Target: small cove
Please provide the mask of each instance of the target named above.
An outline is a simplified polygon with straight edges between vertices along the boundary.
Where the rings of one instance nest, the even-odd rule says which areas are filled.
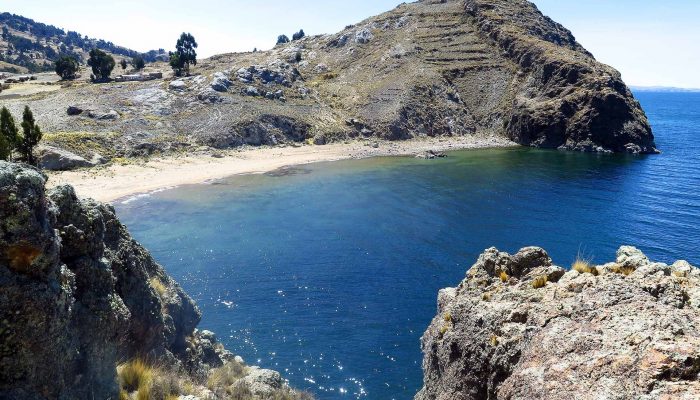
[[[207,185],[184,186],[116,205],[120,218],[198,303],[204,314],[201,328],[213,330],[230,350],[251,362],[281,371],[295,387],[311,390],[320,399],[411,399],[422,383],[419,338],[433,316],[438,289],[457,285],[480,252],[491,245],[509,253],[529,244],[546,248],[557,264],[567,267],[579,252],[599,262],[611,260],[620,244],[636,245],[654,259],[669,262],[682,258],[700,265],[700,107],[700,94],[638,93],[653,125],[662,156],[592,155],[520,148],[460,151],[440,160],[419,160],[405,157],[352,160],[306,165],[275,174],[238,176]]]

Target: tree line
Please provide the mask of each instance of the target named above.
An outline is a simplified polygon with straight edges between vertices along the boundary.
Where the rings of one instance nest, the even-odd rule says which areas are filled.
[[[196,49],[198,45],[194,37],[189,33],[182,33],[176,44],[176,51],[169,53],[170,60],[169,63],[177,76],[185,74],[189,74],[190,66],[197,64],[197,56]],[[92,72],[91,79],[95,82],[103,82],[108,81],[113,70],[117,64],[113,56],[97,48],[95,48],[90,51],[87,65],[91,68]],[[75,56],[63,54],[54,63],[55,72],[64,80],[71,80],[76,78],[81,65]],[[130,64],[138,71],[143,70],[146,64],[145,58],[141,55],[136,55],[131,60]],[[123,58],[119,63],[123,71],[126,69],[129,63]]]
[[[32,112],[28,106],[25,106],[22,118],[21,129],[21,134],[10,111],[4,106],[0,111],[0,160],[9,161],[15,161],[15,154],[19,155],[18,161],[22,161],[32,165],[37,165],[37,160],[34,154],[34,150],[42,138],[42,132],[35,120]]]

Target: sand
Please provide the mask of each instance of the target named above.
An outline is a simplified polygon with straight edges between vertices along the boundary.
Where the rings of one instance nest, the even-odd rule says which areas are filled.
[[[510,147],[516,144],[505,139],[493,138],[461,137],[459,138],[435,138],[417,139],[401,142],[363,141],[333,144],[323,146],[307,145],[295,147],[272,147],[248,148],[214,153],[207,151],[191,154],[152,158],[146,161],[133,161],[123,164],[114,164],[82,170],[59,172],[49,172],[48,188],[70,183],[80,197],[93,199],[104,202],[112,202],[139,194],[157,191],[181,185],[202,183],[239,174],[252,174],[269,172],[280,168],[317,162],[385,156],[409,156],[429,150],[442,151],[483,148]],[[375,149],[374,143],[379,144]]]

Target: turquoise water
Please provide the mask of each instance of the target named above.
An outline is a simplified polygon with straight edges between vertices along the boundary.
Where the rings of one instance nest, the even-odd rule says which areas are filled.
[[[546,247],[556,263],[567,267],[580,252],[601,262],[612,260],[617,247],[633,243],[655,259],[668,262],[682,258],[700,266],[700,94],[638,94],[650,118],[662,156],[589,155],[527,149],[462,151],[442,160],[427,161],[408,158],[389,158],[317,164],[293,169],[286,174],[236,177],[215,184],[183,187],[116,205],[119,215],[135,235],[198,302],[204,314],[201,327],[215,331],[227,347],[250,362],[282,371],[294,386],[312,391],[320,399],[410,399],[421,386],[422,377],[419,339],[435,312],[438,289],[457,285],[480,252],[491,245],[512,253],[526,244]]]

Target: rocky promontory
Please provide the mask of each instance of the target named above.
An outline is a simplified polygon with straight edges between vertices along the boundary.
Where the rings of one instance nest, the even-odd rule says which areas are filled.
[[[482,254],[458,287],[441,290],[438,299],[438,314],[422,337],[424,385],[416,400],[524,399],[700,399],[700,270],[682,260],[670,265],[651,261],[635,247],[621,247],[615,262],[595,266],[579,260],[570,272],[554,264],[543,248],[530,247],[512,255],[490,248]]]
[[[250,399],[279,395],[286,399],[297,399],[303,396],[287,388],[278,372],[245,366],[243,360],[226,351],[211,332],[196,330],[201,314],[194,302],[119,222],[112,207],[95,201],[78,199],[70,186],[62,186],[45,192],[46,176],[32,167],[0,161],[0,398],[12,400],[59,399],[125,399],[132,398],[159,400],[176,398],[180,395],[189,395],[188,400],[229,398]]]

